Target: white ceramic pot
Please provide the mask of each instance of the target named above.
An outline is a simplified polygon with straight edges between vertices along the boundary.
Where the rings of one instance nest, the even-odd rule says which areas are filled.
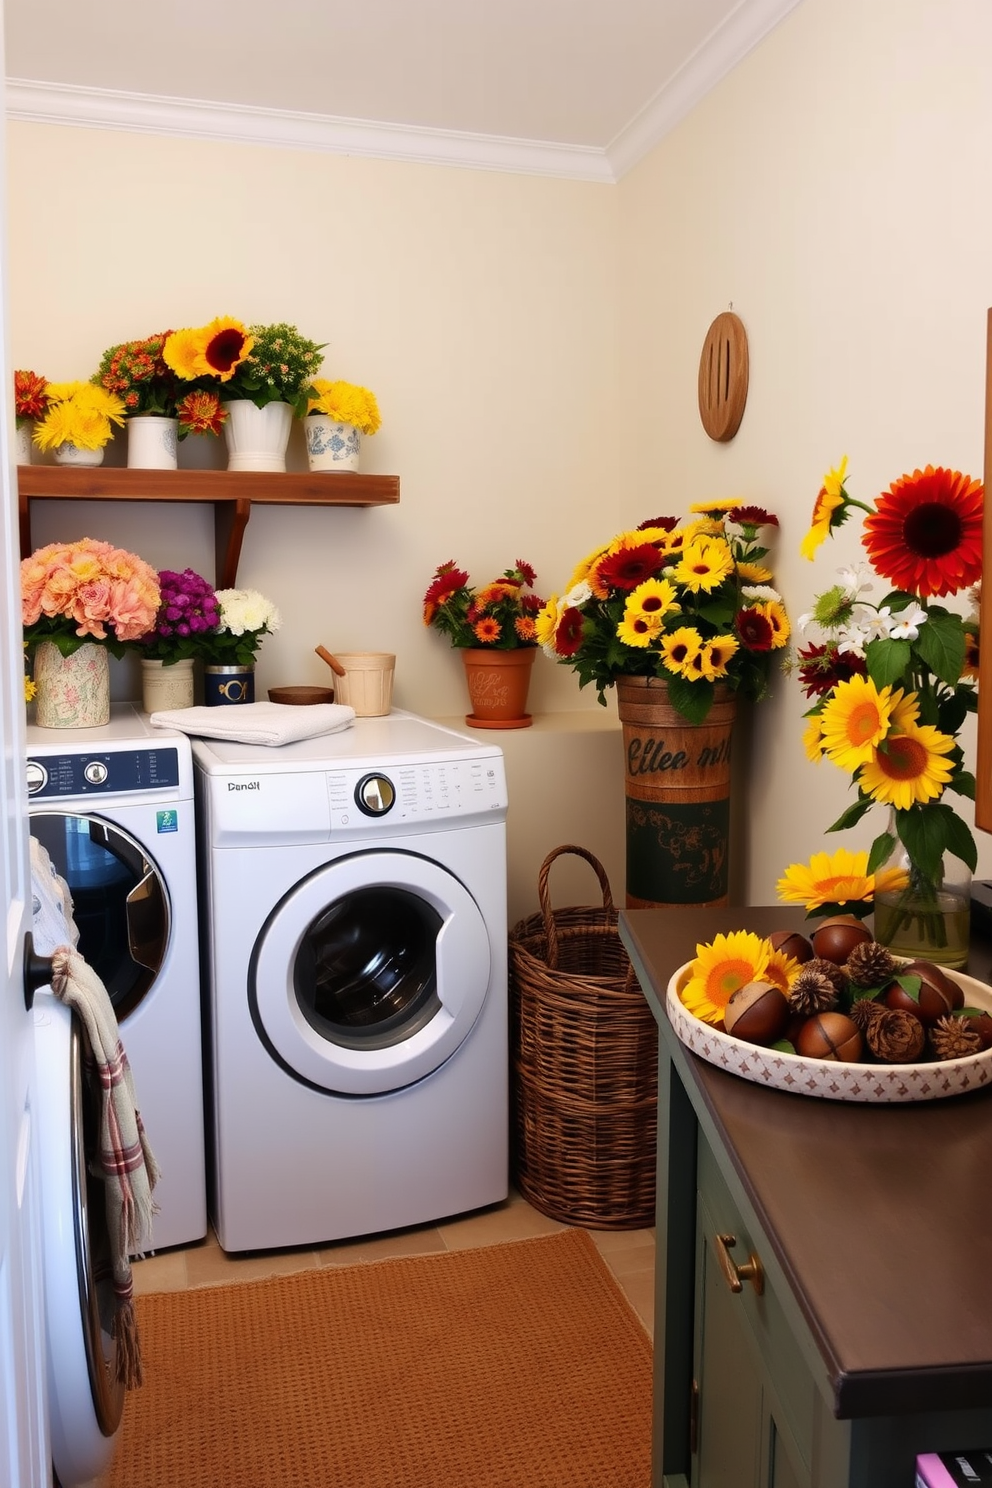
[[[338,422],[322,414],[310,414],[303,421],[309,465],[311,472],[359,470],[361,437],[360,431],[352,425]]]
[[[14,437],[15,459],[17,465],[28,465],[32,463],[33,433],[34,426],[33,421],[25,420],[16,424]]]
[[[142,658],[141,664],[142,672],[142,705],[146,713],[192,707],[194,703],[194,675],[192,659],[186,659],[167,664],[160,660]]]
[[[131,417],[126,421],[127,437],[127,464],[129,468],[160,469],[176,469],[178,464],[178,419],[152,415]]]
[[[97,467],[103,463],[104,451],[103,447],[95,449],[87,449],[68,442],[61,444],[54,448],[53,452],[55,463],[61,465],[71,465],[81,467]]]
[[[228,470],[248,471],[285,472],[285,456],[292,424],[293,410],[291,405],[281,402],[271,403],[260,409],[248,399],[238,399],[223,404],[227,417],[223,426],[229,455]]]
[[[69,656],[63,656],[54,642],[42,641],[37,644],[34,655],[33,676],[37,689],[35,722],[40,726],[54,728],[84,728],[104,726],[110,717],[109,654],[104,646],[87,641]]]

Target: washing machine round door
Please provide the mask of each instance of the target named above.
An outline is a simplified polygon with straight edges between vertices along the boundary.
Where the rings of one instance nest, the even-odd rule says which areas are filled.
[[[78,950],[100,978],[109,994],[119,1023],[137,1007],[155,982],[167,953],[170,931],[170,902],[162,873],[139,842],[120,826],[95,814],[40,811],[30,813],[29,830],[44,846],[57,872],[69,885],[73,903],[73,918],[80,934]]]
[[[479,905],[461,882],[439,864],[414,854],[371,850],[333,861],[299,883],[278,905],[262,929],[251,960],[250,991],[256,1017],[271,1051],[291,1074],[323,1090],[358,1096],[376,1095],[399,1089],[425,1077],[451,1057],[470,1033],[487,997],[491,970],[490,938]]]
[[[89,1173],[89,1161],[98,1141],[98,1114],[91,1108],[82,1075],[82,1041],[77,1017],[49,992],[40,991],[34,1000],[35,1104],[44,1275],[49,1421],[53,1462],[60,1482],[67,1488],[98,1478],[109,1464],[124,1405],[124,1389],[117,1377],[117,1346],[111,1334],[115,1301],[103,1183]]]

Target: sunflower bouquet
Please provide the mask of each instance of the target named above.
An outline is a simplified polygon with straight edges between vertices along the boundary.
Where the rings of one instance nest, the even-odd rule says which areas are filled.
[[[875,908],[876,936],[890,944],[912,933],[916,951],[953,964],[953,914],[963,921],[963,941],[967,944],[968,899],[955,904],[945,857],[957,858],[973,873],[978,859],[973,834],[945,798],[948,791],[973,800],[975,787],[957,737],[966,716],[977,709],[978,589],[982,566],[983,489],[981,483],[956,471],[931,466],[900,477],[869,506],[849,495],[846,458],[825,476],[801,550],[807,558],[857,510],[865,513],[862,540],[870,565],[840,570],[838,582],[815,598],[813,609],[797,621],[803,633],[815,626],[822,638],[798,649],[798,678],[811,703],[803,743],[811,762],[829,761],[851,775],[858,797],[828,831],[851,829],[877,804],[889,809],[888,823],[866,855],[818,854],[809,865],[791,865],[778,885],[780,898],[805,904],[810,914],[833,913],[839,907],[860,916]],[[966,615],[934,601],[964,593],[970,606]],[[875,599],[876,578],[892,587]],[[892,859],[901,871],[897,879],[877,877],[892,872]]]
[[[546,602],[534,593],[526,593],[536,583],[536,572],[529,563],[518,559],[515,566],[485,585],[471,587],[468,573],[451,561],[439,565],[424,597],[423,606],[424,624],[434,628],[448,637],[453,647],[507,650],[537,646],[536,618]]]
[[[778,518],[762,508],[727,499],[690,506],[691,521],[665,516],[646,521],[591,552],[576,568],[563,595],[552,595],[537,620],[538,639],[547,655],[577,671],[580,687],[593,683],[604,706],[606,689],[622,676],[648,676],[665,680],[671,704],[691,722],[700,723],[710,710],[718,683],[753,701],[764,695],[775,658],[787,644],[791,627],[780,595],[773,586],[762,532],[778,526]]]

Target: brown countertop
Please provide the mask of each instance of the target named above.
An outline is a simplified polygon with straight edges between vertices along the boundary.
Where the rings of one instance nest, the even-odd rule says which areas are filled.
[[[849,1417],[980,1407],[992,1404],[992,1287],[988,1282],[988,1257],[992,1232],[992,1091],[907,1105],[868,1105],[831,1101],[768,1090],[703,1062],[679,1042],[663,1009],[669,975],[720,930],[810,928],[801,910],[783,908],[625,910],[619,927],[662,1033],[662,1041],[698,1113],[708,1113],[822,1356],[838,1416]],[[992,946],[974,942],[968,971],[983,981],[992,980]]]

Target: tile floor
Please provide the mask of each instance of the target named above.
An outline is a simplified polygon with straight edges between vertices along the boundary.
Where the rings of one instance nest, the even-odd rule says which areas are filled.
[[[322,1247],[229,1256],[220,1248],[213,1233],[195,1245],[171,1250],[134,1262],[133,1272],[136,1294],[180,1290],[293,1272],[320,1266],[347,1266],[400,1256],[496,1244],[549,1233],[567,1227],[539,1212],[517,1192],[513,1191],[506,1202],[429,1226],[411,1228],[372,1237],[334,1242]],[[591,1237],[650,1334],[653,1330],[655,1238],[653,1229],[611,1231],[589,1230]]]

